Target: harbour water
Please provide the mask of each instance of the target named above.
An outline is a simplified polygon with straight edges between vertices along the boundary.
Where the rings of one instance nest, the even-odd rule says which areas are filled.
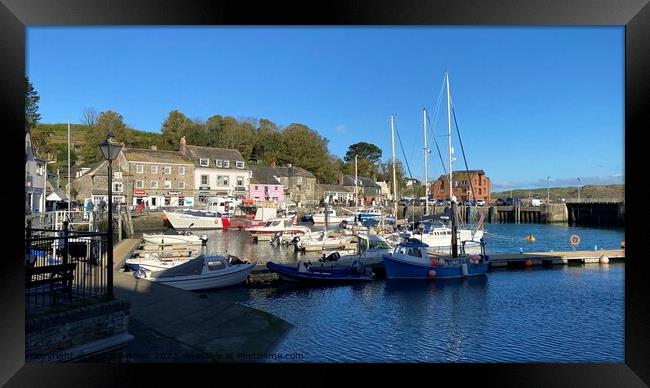
[[[301,358],[281,361],[323,362],[624,362],[624,301],[625,265],[621,263],[557,266],[552,268],[504,269],[490,271],[486,277],[468,280],[446,281],[379,280],[367,284],[329,287],[309,287],[284,284],[262,289],[243,288],[208,291],[251,307],[269,312],[295,325],[272,351],[279,354],[301,354]],[[569,237],[575,233],[581,237],[580,249],[616,249],[624,238],[624,231],[539,224],[487,224],[487,253],[512,253],[522,251],[570,250]],[[245,231],[209,231],[208,251],[216,253],[228,252],[241,258],[262,263],[270,260],[290,262],[300,258],[318,259],[319,253],[297,255],[292,247],[271,246],[268,242],[254,243]],[[537,240],[530,244],[526,239],[532,233]]]

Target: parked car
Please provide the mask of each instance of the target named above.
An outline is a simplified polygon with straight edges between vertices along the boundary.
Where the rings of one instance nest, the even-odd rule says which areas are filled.
[[[486,201],[482,199],[478,199],[480,200],[476,200],[476,205],[479,206],[484,206],[486,205]]]
[[[502,198],[498,198],[495,203],[496,203],[497,206],[505,206],[506,204],[506,200]]]
[[[539,199],[531,199],[531,206],[543,206],[545,204],[543,200]]]
[[[517,198],[506,198],[505,205],[508,206],[516,206],[521,205],[521,199]]]

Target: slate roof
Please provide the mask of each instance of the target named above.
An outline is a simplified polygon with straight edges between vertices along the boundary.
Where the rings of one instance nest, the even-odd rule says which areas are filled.
[[[284,167],[262,166],[250,165],[249,167],[253,172],[254,176],[258,170],[265,170],[264,174],[269,174],[272,176],[283,177],[287,177],[300,176],[310,178],[315,178],[315,176],[310,172],[300,167]]]
[[[193,161],[181,153],[177,151],[143,149],[123,148],[122,151],[129,162],[135,162],[140,161],[144,162],[165,163],[189,164]]]
[[[206,167],[204,166],[200,166],[200,160],[201,158],[210,160],[208,167],[212,167],[217,168],[214,160],[225,160],[232,161],[228,168],[232,169],[236,168],[234,161],[246,162],[237,149],[230,149],[210,147],[190,145],[186,145],[186,154],[197,167]]]
[[[358,186],[363,187],[381,187],[373,180],[369,178],[365,177],[358,176],[357,178],[359,182]],[[354,176],[350,175],[344,175],[343,180],[343,186],[355,186]]]

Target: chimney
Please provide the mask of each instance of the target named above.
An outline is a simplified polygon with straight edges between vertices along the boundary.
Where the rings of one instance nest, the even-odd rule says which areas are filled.
[[[186,154],[186,141],[184,135],[180,140],[179,150],[182,154]]]
[[[151,150],[157,150],[157,145],[152,145],[150,146]]]

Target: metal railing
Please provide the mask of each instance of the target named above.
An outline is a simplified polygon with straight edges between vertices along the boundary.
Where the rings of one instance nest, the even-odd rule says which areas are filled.
[[[108,288],[113,286],[107,283],[107,263],[108,237],[106,233],[84,232],[69,231],[67,220],[60,230],[31,228],[30,221],[25,230],[25,304],[28,311],[40,308],[54,306],[87,299],[98,299],[108,295]]]

